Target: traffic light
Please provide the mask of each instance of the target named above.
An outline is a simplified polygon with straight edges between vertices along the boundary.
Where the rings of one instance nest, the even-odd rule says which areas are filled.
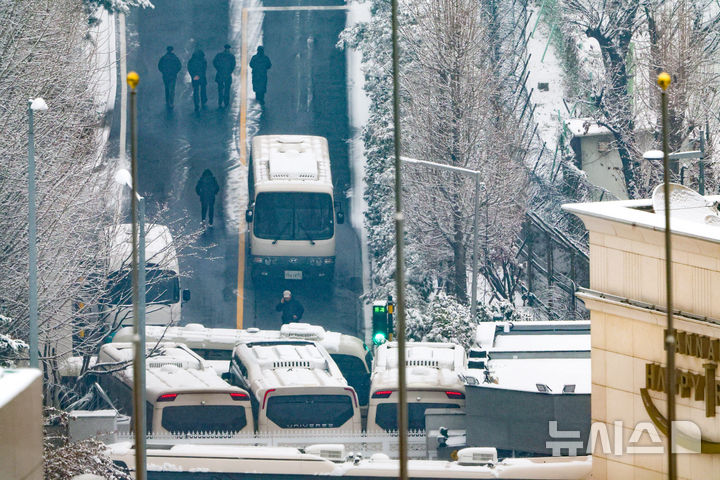
[[[387,341],[388,333],[388,316],[386,303],[379,301],[373,303],[372,322],[372,340],[375,345],[381,345]]]
[[[387,306],[387,325],[386,329],[388,334],[388,338],[391,342],[393,339],[394,333],[394,325],[393,321],[394,317],[394,303],[391,295],[388,295]]]

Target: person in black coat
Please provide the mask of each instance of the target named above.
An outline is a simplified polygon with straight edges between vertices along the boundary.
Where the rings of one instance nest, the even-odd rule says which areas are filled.
[[[201,177],[196,184],[195,190],[200,198],[201,204],[201,221],[204,223],[207,213],[208,217],[209,225],[213,225],[214,215],[214,209],[215,197],[219,190],[219,186],[215,178],[209,169],[205,169]]]
[[[300,321],[304,312],[304,309],[300,302],[292,298],[292,294],[289,290],[285,290],[280,302],[276,306],[276,311],[282,312],[282,323],[283,325],[288,323]]]
[[[204,52],[197,48],[188,62],[187,69],[192,81],[193,92],[194,110],[197,112],[200,108],[200,104],[204,109],[207,102],[206,86],[207,84],[206,72],[207,68],[207,61]]]
[[[165,88],[165,97],[166,107],[173,108],[174,104],[175,86],[177,75],[180,71],[182,67],[180,60],[173,52],[173,47],[168,45],[166,54],[161,57],[158,63],[158,68],[162,75]]]
[[[213,65],[217,71],[215,79],[218,85],[218,108],[226,107],[229,105],[230,91],[230,87],[232,80],[232,74],[236,66],[236,60],[234,55],[230,51],[231,46],[227,44],[224,47],[224,51],[217,54],[213,60]]]
[[[250,65],[252,72],[252,82],[253,90],[259,103],[262,105],[264,104],[264,98],[267,88],[267,72],[272,66],[270,59],[264,54],[264,46],[258,46],[256,54],[251,58]]]

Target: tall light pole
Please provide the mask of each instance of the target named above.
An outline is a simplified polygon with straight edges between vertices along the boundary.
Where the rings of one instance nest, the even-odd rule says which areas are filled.
[[[28,141],[28,228],[29,250],[29,334],[30,368],[39,368],[38,352],[39,348],[38,333],[38,298],[37,275],[37,243],[36,212],[35,177],[34,140],[34,111],[44,111],[48,109],[46,102],[39,97],[28,101],[29,136]]]
[[[477,304],[477,288],[478,266],[478,222],[479,200],[480,187],[486,188],[485,183],[480,181],[481,176],[481,172],[475,170],[427,161],[415,159],[402,156],[401,160],[406,163],[413,164],[425,165],[430,167],[462,174],[474,177],[475,188],[474,209],[474,218],[473,222],[474,226],[473,239],[472,268],[471,301],[471,306],[470,319],[476,318]],[[486,235],[487,233],[487,225],[486,227]]]
[[[133,324],[133,339],[135,343],[133,373],[133,409],[135,440],[136,480],[147,480],[146,454],[145,359],[145,298],[146,294],[145,283],[145,269],[144,248],[139,248],[139,244],[144,246],[144,226],[139,225],[138,217],[144,217],[144,203],[137,191],[137,95],[136,88],[139,82],[139,75],[135,72],[130,72],[127,76],[127,82],[131,89],[130,101],[131,129],[131,187],[132,247],[133,245],[132,262]]]
[[[677,470],[676,455],[674,451],[674,432],[676,384],[675,371],[675,357],[676,341],[674,332],[673,317],[671,235],[670,223],[671,213],[669,185],[670,181],[668,131],[668,103],[666,90],[672,81],[669,73],[663,72],[657,76],[657,82],[661,89],[662,118],[663,159],[664,181],[663,187],[664,191],[665,225],[665,259],[666,281],[667,325],[665,342],[666,358],[666,386],[668,427],[667,431],[668,447],[668,476],[669,480],[675,480],[677,476]]]

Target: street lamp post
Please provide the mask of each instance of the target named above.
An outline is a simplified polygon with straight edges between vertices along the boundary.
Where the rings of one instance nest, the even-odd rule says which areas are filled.
[[[38,353],[39,349],[38,332],[38,298],[37,275],[37,239],[36,214],[34,139],[34,111],[44,111],[48,109],[47,103],[39,97],[28,101],[29,136],[28,141],[28,228],[29,250],[29,333],[30,367],[35,368],[39,367]]]
[[[478,222],[479,200],[480,187],[486,188],[485,184],[480,181],[481,176],[481,172],[475,170],[411,158],[404,156],[400,158],[403,163],[425,165],[430,167],[472,176],[475,182],[474,215],[473,249],[472,258],[471,310],[471,319],[476,318],[477,304],[477,288],[478,266]]]
[[[144,203],[137,191],[137,107],[136,88],[139,82],[139,75],[135,72],[130,72],[127,76],[127,82],[131,89],[130,101],[131,129],[131,190],[132,241],[133,247],[132,262],[133,284],[134,352],[133,381],[133,402],[135,441],[136,480],[146,480],[147,476],[146,451],[145,364],[145,298],[146,294],[145,281],[144,236],[144,209]]]

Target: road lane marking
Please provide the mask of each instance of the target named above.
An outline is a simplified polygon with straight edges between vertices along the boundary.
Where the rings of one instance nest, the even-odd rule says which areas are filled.
[[[242,18],[241,31],[242,35],[241,46],[241,97],[240,101],[241,105],[240,114],[240,160],[243,167],[247,166],[246,126],[247,116],[247,25],[248,13],[246,7],[242,11]],[[236,309],[236,329],[243,329],[244,298],[245,242],[245,235],[243,231],[244,223],[240,222],[241,224],[238,237],[238,273],[237,286]]]
[[[340,6],[342,5],[335,6],[330,5],[326,6],[272,6],[274,7],[267,6],[247,7],[243,10],[252,11],[292,11],[296,10],[311,11],[334,10],[342,11],[343,10],[349,10],[349,6]]]

